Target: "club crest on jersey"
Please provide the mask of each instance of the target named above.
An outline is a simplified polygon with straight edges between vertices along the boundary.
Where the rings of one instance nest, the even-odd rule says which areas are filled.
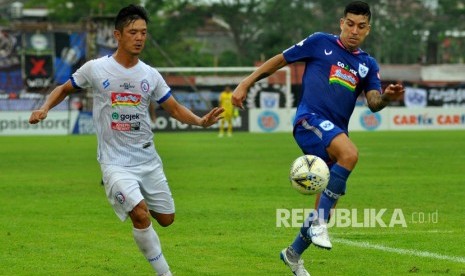
[[[138,106],[141,102],[141,95],[137,94],[130,93],[124,92],[112,92],[111,95],[111,99],[112,107],[119,106]]]
[[[141,81],[141,92],[142,90],[145,94],[146,93],[150,90],[150,86],[148,81],[144,79],[144,80]]]
[[[121,204],[123,204],[125,201],[125,196],[119,191],[117,191],[114,196],[115,196],[115,199]]]
[[[362,64],[359,64],[359,68],[358,69],[359,74],[363,79],[366,76],[369,70],[370,69],[366,66]]]

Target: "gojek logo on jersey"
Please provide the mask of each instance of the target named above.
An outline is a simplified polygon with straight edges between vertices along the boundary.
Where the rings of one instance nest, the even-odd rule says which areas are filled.
[[[112,114],[112,118],[113,120],[128,121],[138,121],[140,119],[140,115],[138,114],[120,114],[116,112],[113,112]]]
[[[130,93],[124,92],[112,92],[111,95],[111,99],[112,107],[119,106],[138,106],[141,102],[141,95],[137,94]]]
[[[122,114],[124,113],[113,112],[111,116],[112,116],[111,129],[119,131],[135,131],[140,130],[140,124],[139,120],[140,118],[139,114]]]

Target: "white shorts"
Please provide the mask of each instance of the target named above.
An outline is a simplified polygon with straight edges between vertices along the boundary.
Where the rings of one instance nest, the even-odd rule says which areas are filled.
[[[101,164],[101,168],[103,180],[107,198],[109,202],[112,206],[117,216],[124,222],[127,218],[129,212],[133,210],[135,206],[144,200],[150,210],[163,214],[173,214],[175,211],[174,201],[165,175],[163,169],[162,163],[158,155],[157,158],[144,164],[132,167],[127,167]]]

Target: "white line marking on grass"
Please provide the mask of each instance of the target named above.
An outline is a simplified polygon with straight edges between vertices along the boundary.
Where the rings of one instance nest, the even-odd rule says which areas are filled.
[[[371,244],[367,242],[359,242],[343,239],[333,239],[334,242],[352,246],[370,249],[372,249],[399,254],[406,255],[422,257],[444,260],[461,263],[465,263],[465,257],[455,256],[449,256],[430,252],[426,251],[421,251],[410,249],[403,249],[384,246],[383,245]]]
[[[404,231],[388,232],[389,231],[384,232],[362,231],[353,232],[341,233],[334,233],[333,236],[339,236],[337,237],[348,236],[361,236],[365,235],[369,236],[373,236],[380,235],[378,236],[397,235],[411,235],[427,233],[442,234],[446,234],[455,233],[455,231],[449,230],[416,230],[410,231],[412,230],[406,230],[408,231]]]

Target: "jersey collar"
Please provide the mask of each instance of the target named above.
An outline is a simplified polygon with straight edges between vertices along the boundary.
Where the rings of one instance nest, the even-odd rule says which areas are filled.
[[[358,49],[354,51],[350,51],[345,47],[340,39],[340,37],[338,37],[337,40],[338,45],[344,49],[356,55],[361,53],[360,49],[358,47]]]

